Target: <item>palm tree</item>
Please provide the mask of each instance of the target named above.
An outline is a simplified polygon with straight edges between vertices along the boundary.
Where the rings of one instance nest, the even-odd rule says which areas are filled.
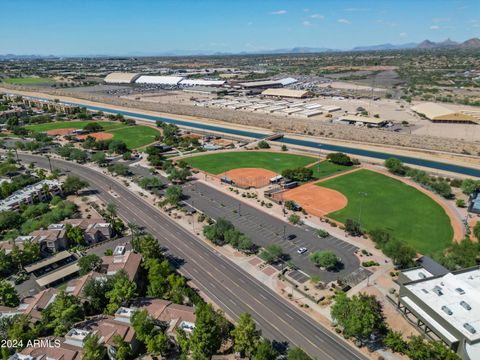
[[[141,233],[141,230],[139,226],[135,223],[129,222],[127,225],[130,230],[131,236],[131,245],[134,250],[138,251],[138,237]]]

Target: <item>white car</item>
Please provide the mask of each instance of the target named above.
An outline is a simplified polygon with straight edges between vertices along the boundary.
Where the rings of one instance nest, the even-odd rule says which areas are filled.
[[[300,247],[297,251],[298,254],[303,254],[307,252],[308,250],[307,248],[303,247],[301,249]]]

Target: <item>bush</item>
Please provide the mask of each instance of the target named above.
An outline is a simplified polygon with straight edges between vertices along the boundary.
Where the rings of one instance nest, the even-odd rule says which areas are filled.
[[[301,219],[299,215],[293,214],[291,214],[288,218],[289,222],[296,225],[296,224],[300,224],[301,223]]]
[[[270,146],[267,141],[263,140],[259,142],[257,146],[259,147],[257,148],[264,149],[269,149],[270,147]]]
[[[322,238],[325,238],[329,236],[330,234],[326,231],[322,229],[317,229],[317,235]]]
[[[352,166],[353,164],[352,159],[347,155],[343,153],[337,152],[339,153],[332,153],[327,155],[327,159],[333,163],[340,165],[348,166]]]
[[[329,251],[316,251],[310,255],[310,260],[318,266],[324,268],[328,270],[332,270],[333,269],[337,266],[339,261],[337,256],[333,252]]]

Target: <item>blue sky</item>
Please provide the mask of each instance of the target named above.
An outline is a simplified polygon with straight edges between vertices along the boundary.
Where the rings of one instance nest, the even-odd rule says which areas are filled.
[[[480,36],[480,0],[315,0],[104,0],[1,0],[0,53],[74,55],[144,53],[148,54],[174,50],[210,50],[226,52],[255,51],[303,46],[347,49],[360,45],[417,42],[427,39],[438,41],[448,37],[460,41]]]

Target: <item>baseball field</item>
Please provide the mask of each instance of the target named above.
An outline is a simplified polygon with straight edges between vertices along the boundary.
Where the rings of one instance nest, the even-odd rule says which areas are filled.
[[[327,216],[344,224],[347,219],[357,220],[365,230],[383,229],[390,232],[394,237],[407,243],[423,254],[432,254],[443,249],[452,242],[453,230],[450,219],[443,208],[430,197],[417,189],[391,177],[372,171],[363,169],[317,183],[316,185],[338,191],[348,199],[346,207],[331,213]]]
[[[160,135],[159,130],[153,127],[141,125],[128,126],[122,123],[103,121],[60,121],[58,122],[54,122],[31,125],[27,126],[27,129],[38,132],[47,132],[62,129],[82,129],[89,123],[94,122],[99,123],[104,128],[104,133],[113,135],[113,139],[124,141],[130,149],[135,149],[149,144],[155,141],[156,136]],[[104,138],[110,137],[109,135]]]
[[[255,168],[269,170],[275,173],[280,174],[283,170],[292,168],[303,167],[316,161],[317,159],[313,157],[286,153],[254,151],[243,151],[239,152],[221,152],[210,154],[194,156],[183,159],[193,167],[212,174],[217,175],[230,170],[245,168]]]

